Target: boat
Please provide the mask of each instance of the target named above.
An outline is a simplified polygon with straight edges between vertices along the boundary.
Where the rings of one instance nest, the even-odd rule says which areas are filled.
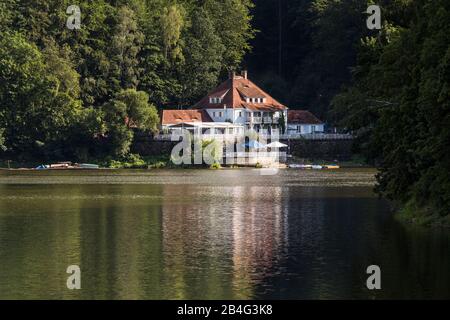
[[[298,169],[311,169],[312,167],[311,165],[295,164],[291,164],[290,163],[289,168]]]
[[[57,163],[55,164],[50,164],[50,168],[53,169],[68,169],[70,167],[69,163]]]
[[[79,164],[78,167],[82,169],[98,169],[100,168],[99,165],[93,164]]]
[[[295,164],[291,164],[290,163],[289,168],[298,169],[311,169],[315,170],[330,169],[340,169],[340,166],[336,165],[311,165]]]

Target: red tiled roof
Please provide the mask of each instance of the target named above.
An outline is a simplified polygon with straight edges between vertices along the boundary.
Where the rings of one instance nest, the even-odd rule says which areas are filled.
[[[322,124],[323,122],[321,121],[315,116],[310,112],[305,110],[289,110],[288,113],[288,123],[299,124]]]
[[[196,122],[213,122],[213,121],[205,110],[163,110],[161,120],[162,118],[162,124],[164,125],[180,123],[185,122],[183,123]]]
[[[259,111],[268,112],[281,110],[279,108],[275,107],[272,105],[265,103],[257,103],[259,104],[253,103],[243,103],[243,106],[248,109],[252,111]]]
[[[238,87],[237,89],[242,96],[248,98],[265,98],[265,96],[261,91],[256,88],[251,87],[247,86],[243,86],[245,87]]]
[[[218,92],[215,92],[214,95],[213,95],[210,97],[223,98],[225,94],[230,90],[226,89]]]
[[[262,108],[268,111],[275,111],[288,109],[285,106],[274,99],[246,77],[233,75],[213,90],[193,107],[197,109],[224,109],[225,107],[230,108],[247,108],[253,110],[258,110]],[[265,103],[247,103],[245,98],[265,98]],[[220,97],[225,93],[221,104],[214,104],[210,103],[210,97]]]

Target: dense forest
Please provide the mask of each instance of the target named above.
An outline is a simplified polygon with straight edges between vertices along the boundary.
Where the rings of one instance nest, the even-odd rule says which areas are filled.
[[[245,54],[250,49],[249,41],[253,36],[249,11],[252,5],[251,0],[199,1],[144,0],[122,1],[77,1],[81,12],[81,28],[72,30],[65,25],[70,15],[65,11],[74,1],[46,0],[1,0],[0,5],[0,105],[0,127],[3,147],[10,156],[61,159],[68,158],[85,160],[93,156],[124,156],[128,153],[136,130],[156,132],[159,121],[157,109],[189,106],[215,85],[229,70],[238,68]]]
[[[251,78],[292,109],[309,109],[331,124],[357,134],[357,151],[380,168],[378,191],[385,196],[416,211],[434,212],[445,217],[450,211],[450,163],[447,159],[450,143],[450,0],[440,0],[129,0],[76,1],[81,9],[81,28],[73,30],[66,27],[67,9],[74,2],[66,0],[0,0],[0,151],[2,159],[72,159],[81,161],[96,158],[128,156],[135,133],[157,131],[159,109],[188,107],[228,75],[229,70],[248,69]],[[378,3],[382,10],[382,30],[369,30],[366,25],[367,6]]]

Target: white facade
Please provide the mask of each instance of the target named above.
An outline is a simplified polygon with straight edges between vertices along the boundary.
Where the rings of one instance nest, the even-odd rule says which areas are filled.
[[[324,124],[288,124],[287,130],[289,134],[306,134],[319,133],[323,133],[324,131]]]
[[[250,128],[256,129],[262,126],[279,127],[279,120],[281,116],[281,113],[284,113],[284,119],[287,120],[287,110],[274,112],[270,111],[255,111],[247,109],[234,109],[229,108],[225,109],[206,109],[208,114],[214,122],[229,122],[235,124],[241,125]]]
[[[216,135],[239,135],[245,133],[243,126],[237,124],[233,124],[226,122],[192,122],[190,123],[184,123],[168,124],[163,127],[163,134],[169,134],[176,133],[180,135],[183,135],[183,130],[187,130],[195,135],[203,135],[204,137]]]

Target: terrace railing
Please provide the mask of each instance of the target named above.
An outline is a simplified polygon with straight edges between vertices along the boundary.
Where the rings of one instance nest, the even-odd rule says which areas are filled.
[[[287,134],[283,134],[279,135],[279,140],[298,140],[302,139],[309,140],[351,140],[355,137],[351,134],[327,133],[316,133],[308,134],[292,133]],[[159,141],[171,141],[171,134],[160,134],[154,136],[154,140]],[[206,134],[202,135],[202,139],[208,140],[213,139],[218,136],[227,136],[227,138],[234,136],[230,134],[225,134],[225,135],[217,133],[218,134],[210,134],[206,135]],[[270,138],[270,134],[264,134],[265,137]],[[234,134],[237,136],[240,134]]]
[[[316,140],[351,140],[355,137],[351,134],[331,133],[312,133],[308,134],[294,133],[288,133],[290,134],[286,134],[280,135],[280,139],[291,139],[296,140],[294,139]]]

